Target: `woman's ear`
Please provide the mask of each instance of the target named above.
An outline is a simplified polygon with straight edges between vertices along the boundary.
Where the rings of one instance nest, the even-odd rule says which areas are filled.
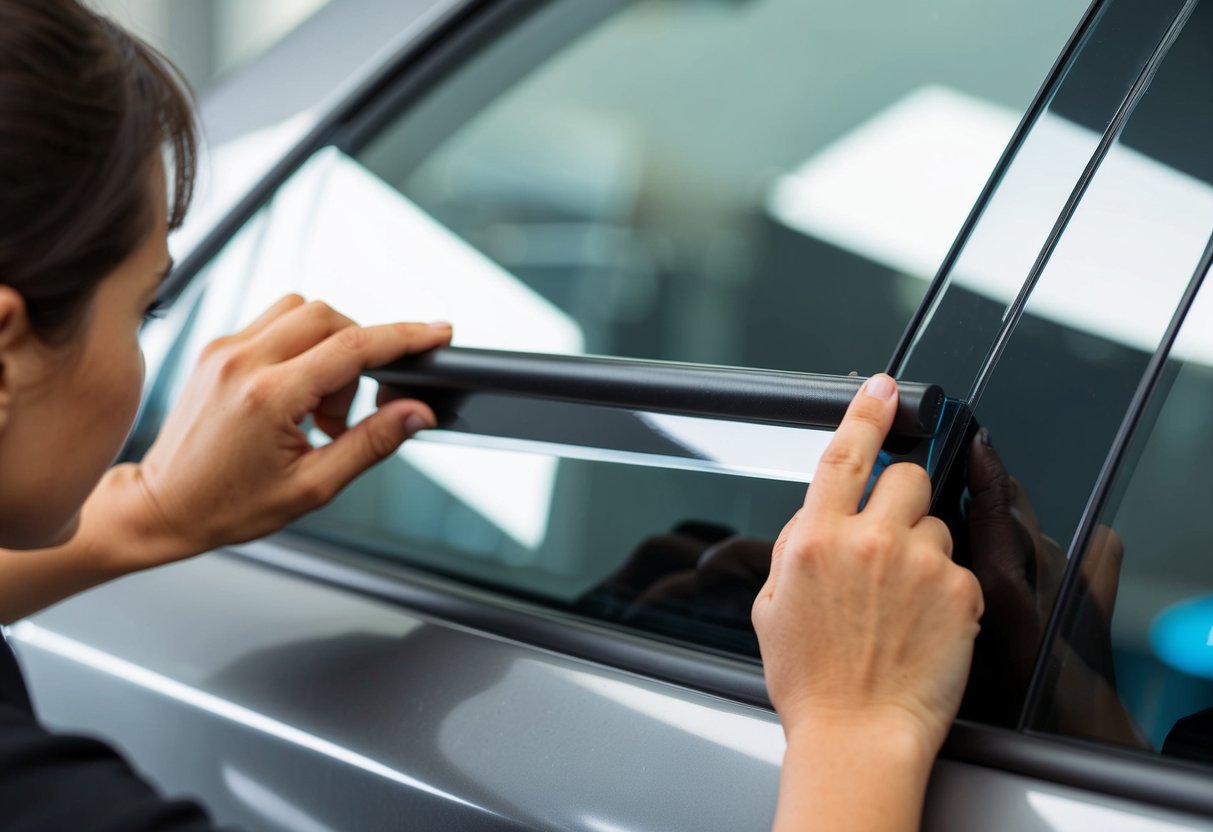
[[[26,365],[30,359],[31,336],[32,332],[24,300],[18,291],[9,286],[0,284],[0,434],[4,431],[10,419],[15,389],[26,374]]]

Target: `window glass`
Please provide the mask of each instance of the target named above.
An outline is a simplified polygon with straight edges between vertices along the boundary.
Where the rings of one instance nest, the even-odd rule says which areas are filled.
[[[1059,81],[996,184],[977,221],[947,271],[944,286],[936,296],[927,315],[929,325],[919,330],[899,371],[905,378],[929,378],[956,396],[965,396],[987,360],[1027,279],[1032,275],[1087,166],[1096,158],[1101,140],[1185,4],[1182,0],[1106,0],[1099,9],[1070,62],[1060,70]],[[1120,168],[1137,166],[1132,154],[1124,152],[1131,141],[1118,145],[1107,161]],[[1076,307],[1069,308],[1069,324],[1074,325]],[[1115,212],[1115,199],[1104,215]],[[1073,235],[1068,245],[1072,251],[1077,242]],[[1122,199],[1127,188],[1119,185]],[[1088,210],[1087,217],[1100,219]]]
[[[898,339],[1050,65],[1087,5],[1086,1],[974,4],[957,0],[868,4],[818,0],[752,0],[748,2],[671,2],[600,3],[587,22],[585,4],[556,3],[492,45],[355,155],[370,170],[556,306],[575,323],[589,353],[836,373],[883,370]],[[551,30],[574,33],[551,45]],[[521,76],[505,90],[501,79]]]
[[[782,0],[649,2],[548,3],[494,40],[359,148],[325,148],[303,166],[217,259],[164,326],[189,325],[147,407],[149,419],[171,402],[194,355],[208,339],[242,325],[286,291],[324,300],[364,324],[403,319],[453,321],[456,345],[561,353],[592,353],[833,373],[880,370],[1021,114],[1087,3],[1083,0],[972,4],[958,0],[870,5]],[[767,426],[629,415],[645,453],[520,445],[492,436],[429,431],[294,528],[299,533],[611,622],[748,655],[755,653],[748,608],[767,571],[771,542],[802,499],[816,434]],[[856,227],[857,218],[878,203],[887,226],[924,221],[890,243]],[[950,177],[924,219],[919,197],[939,177]],[[371,408],[375,391],[368,381],[355,404],[355,419]],[[579,411],[563,421],[589,425],[602,415]],[[789,462],[760,457],[776,447]]]
[[[1184,324],[1152,402],[1146,412],[1079,569],[1079,583],[1053,651],[1048,686],[1035,727],[1207,763],[1213,761],[1213,514],[1213,481],[1207,474],[1213,459],[1213,437],[1208,429],[1213,407],[1213,285],[1207,278]]]
[[[973,412],[993,445],[974,449],[968,465],[973,501],[966,544],[988,600],[975,665],[980,690],[1003,695],[996,722],[1016,723],[1054,602],[1072,540],[1126,412],[1213,234],[1213,176],[1208,149],[1213,143],[1213,4],[1203,3],[1192,16],[1091,181],[990,375],[979,384]],[[979,698],[986,707],[997,701],[993,695]]]

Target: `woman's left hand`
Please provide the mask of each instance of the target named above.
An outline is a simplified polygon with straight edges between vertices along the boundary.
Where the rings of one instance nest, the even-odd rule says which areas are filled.
[[[449,343],[450,325],[403,323],[363,328],[326,305],[291,295],[280,300],[242,332],[215,341],[205,349],[182,394],[141,464],[120,466],[110,476],[137,486],[149,515],[143,529],[161,544],[142,547],[153,564],[260,537],[327,503],[354,478],[395,451],[412,433],[435,426],[435,415],[425,403],[410,399],[393,399],[353,427],[347,427],[348,412],[363,370]],[[301,423],[308,417],[335,441],[318,449],[310,446]]]

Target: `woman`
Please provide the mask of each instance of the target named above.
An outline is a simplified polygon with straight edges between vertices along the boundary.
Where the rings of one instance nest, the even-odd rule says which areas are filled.
[[[173,413],[142,463],[109,467],[135,416],[143,376],[137,329],[170,266],[165,238],[186,214],[194,172],[194,132],[188,96],[174,72],[148,47],[72,0],[0,0],[0,544],[13,550],[0,553],[0,611],[7,621],[113,577],[267,534],[332,498],[349,481],[436,420],[421,401],[394,400],[353,428],[345,422],[361,370],[449,342],[449,325],[407,324],[362,328],[322,304],[285,297],[244,330],[208,347]],[[863,512],[855,510],[896,407],[896,385],[885,375],[867,382],[822,462],[804,507],[785,528],[754,612],[770,689],[789,741],[776,823],[778,828],[916,828],[930,765],[958,705],[981,610],[981,595],[971,574],[951,564],[947,528],[926,514],[930,487],[921,469],[898,465],[884,472]],[[201,808],[162,801],[109,749],[97,742],[51,735],[38,725],[8,646],[0,652],[0,830],[190,830],[211,828]],[[336,441],[311,449],[298,425],[308,415]]]

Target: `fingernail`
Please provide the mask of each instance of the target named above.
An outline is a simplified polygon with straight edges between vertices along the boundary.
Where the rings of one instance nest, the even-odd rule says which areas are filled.
[[[452,329],[452,324],[448,322],[442,321],[435,321],[427,324],[429,327],[437,329]]]
[[[992,441],[989,432],[986,428],[981,428],[978,434],[978,438],[982,445],[992,448]]]
[[[409,436],[413,435],[420,431],[431,427],[430,423],[420,415],[414,413],[407,418],[405,424],[406,431]]]
[[[895,390],[895,384],[891,377],[883,374],[878,374],[868,379],[863,386],[863,392],[868,396],[880,400],[888,400]]]

